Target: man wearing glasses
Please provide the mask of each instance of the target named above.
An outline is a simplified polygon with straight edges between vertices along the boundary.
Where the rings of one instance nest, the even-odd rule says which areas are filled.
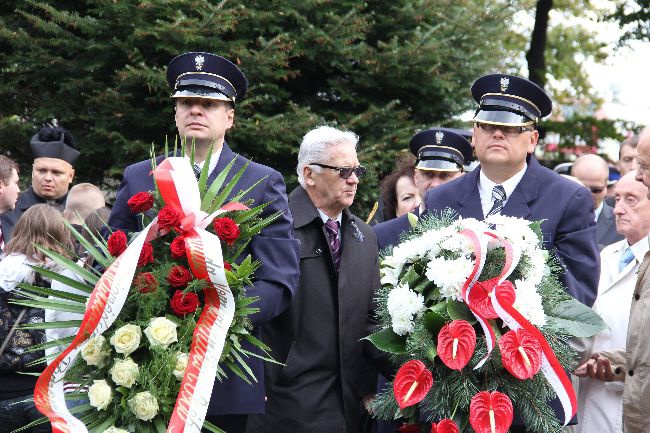
[[[609,175],[609,168],[605,160],[597,155],[589,154],[580,156],[573,164],[571,170],[571,175],[575,177],[586,187],[590,190],[594,203],[595,220],[597,224],[597,243],[600,250],[609,245],[623,239],[623,236],[617,233],[613,207],[606,203],[605,198],[607,191],[607,183]]]
[[[592,199],[587,189],[541,166],[533,155],[539,136],[536,126],[540,119],[551,113],[552,102],[543,89],[526,79],[511,75],[494,74],[480,77],[471,87],[472,95],[479,106],[474,117],[473,147],[481,166],[468,174],[429,191],[425,199],[427,212],[439,213],[446,208],[452,208],[462,217],[482,220],[490,215],[499,214],[541,222],[544,247],[555,252],[565,269],[562,279],[569,293],[584,304],[592,306],[596,297],[600,270]],[[524,432],[524,426],[515,419],[511,432]]]
[[[366,336],[367,319],[374,293],[379,286],[378,252],[375,236],[371,228],[348,210],[354,199],[359,182],[366,170],[357,160],[356,145],[359,138],[353,133],[322,125],[303,137],[298,157],[297,172],[300,185],[289,195],[289,206],[294,219],[295,236],[301,241],[299,287],[295,300],[284,313],[262,328],[262,340],[271,347],[274,358],[282,364],[266,363],[266,414],[249,417],[247,432],[283,433],[292,432],[331,433],[356,433],[360,431],[360,397],[373,393],[376,379],[363,356],[364,345],[358,340]]]

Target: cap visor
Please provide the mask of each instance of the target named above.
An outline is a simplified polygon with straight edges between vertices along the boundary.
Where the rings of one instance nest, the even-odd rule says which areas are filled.
[[[233,102],[233,100],[224,94],[219,92],[215,92],[209,89],[202,90],[202,89],[180,89],[171,94],[171,98],[180,98],[184,97],[191,98],[200,98]]]
[[[508,111],[480,110],[474,117],[474,121],[497,125],[527,126],[535,122],[524,115]]]
[[[422,170],[435,171],[461,171],[460,167],[455,163],[447,160],[437,159],[430,159],[426,160],[420,160],[415,168]]]

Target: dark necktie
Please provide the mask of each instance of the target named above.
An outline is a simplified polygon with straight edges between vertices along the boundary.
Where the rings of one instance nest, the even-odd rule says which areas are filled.
[[[494,202],[492,209],[487,213],[486,217],[499,213],[503,209],[506,197],[505,189],[500,185],[495,185],[492,191],[492,195]]]
[[[193,170],[196,178],[199,179],[201,172],[201,168],[196,164],[193,165]]]
[[[3,237],[1,222],[0,225],[0,251],[1,253],[4,249],[4,235]]]
[[[329,245],[336,270],[338,271],[340,263],[341,254],[340,250],[339,227],[339,222],[329,219],[325,225],[328,236]]]

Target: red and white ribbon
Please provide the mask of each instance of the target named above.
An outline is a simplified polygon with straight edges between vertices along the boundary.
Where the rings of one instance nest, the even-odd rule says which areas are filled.
[[[522,251],[505,239],[490,231],[486,231],[481,236],[468,228],[460,232],[471,242],[476,258],[474,268],[463,288],[463,296],[467,305],[481,325],[486,336],[487,350],[486,356],[479,361],[474,369],[480,368],[491,354],[495,344],[495,334],[486,319],[476,312],[470,300],[469,294],[480,275],[485,262],[488,240],[499,242],[505,248],[505,259],[503,268],[492,289],[488,291],[491,303],[496,313],[510,329],[516,330],[523,327],[537,339],[542,348],[542,365],[541,370],[547,380],[558,396],[563,407],[564,415],[564,425],[567,425],[576,412],[577,404],[575,393],[570,380],[542,333],[516,310],[511,303],[506,301],[500,294],[498,286],[503,283],[516,267],[522,257]]]
[[[210,283],[204,291],[205,305],[194,332],[188,363],[167,432],[199,433],[203,424],[217,371],[217,364],[224,346],[227,331],[234,317],[235,302],[227,283],[223,266],[223,259],[219,238],[205,230],[214,217],[227,210],[242,209],[242,205],[236,204],[209,215],[200,210],[201,201],[197,181],[187,158],[166,158],[154,172],[154,177],[166,206],[172,206],[183,215],[182,232],[185,239],[187,257],[194,276]],[[125,303],[143,245],[158,236],[157,218],[138,234],[128,247],[103,274],[90,296],[80,328],[72,343],[46,368],[37,381],[34,394],[35,404],[39,411],[49,418],[54,433],[88,433],[85,425],[71,414],[65,404],[65,395],[63,391],[63,377],[91,336],[101,335],[112,325]]]

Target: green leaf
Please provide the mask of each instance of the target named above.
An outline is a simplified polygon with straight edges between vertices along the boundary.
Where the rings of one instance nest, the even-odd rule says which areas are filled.
[[[94,286],[99,281],[100,277],[96,274],[79,265],[72,260],[65,257],[57,253],[48,250],[36,245],[35,247],[48,257],[58,264],[71,271],[81,277],[88,282]]]
[[[593,310],[585,305],[574,299],[570,299],[559,303],[546,312],[547,318],[547,323],[545,327],[555,331],[565,333],[577,337],[590,337],[607,328],[606,324],[600,316]]]
[[[433,336],[437,335],[440,330],[448,321],[449,317],[444,315],[437,311],[427,311],[423,317],[423,322],[427,330],[431,332]]]
[[[209,211],[212,207],[215,197],[222,186],[228,174],[232,168],[237,158],[233,158],[233,159],[215,179],[210,186],[206,192],[202,200],[201,205],[201,210],[210,213]]]
[[[427,358],[433,363],[434,361],[435,363],[435,359],[437,356],[437,348],[434,344],[430,344],[432,345],[429,345],[426,351]]]
[[[160,416],[158,416],[154,418],[154,425],[157,433],[165,433],[167,430],[167,428],[164,421],[163,420]]]
[[[93,291],[94,287],[87,284],[71,278],[67,277],[63,275],[38,266],[33,266],[34,269],[40,274],[55,281],[57,281],[72,288],[79,290],[83,292],[90,293]],[[59,293],[68,293],[66,292],[62,292],[54,290]],[[64,296],[60,296],[56,296],[61,298]]]
[[[415,228],[417,225],[419,219],[418,216],[411,212],[410,211],[407,215],[408,221],[411,227],[411,228]]]
[[[203,428],[213,433],[227,433],[209,422],[208,421],[204,421]]]
[[[54,297],[58,298],[72,301],[80,303],[85,304],[89,297],[85,296],[62,291],[54,290],[48,287],[43,287],[22,283],[17,286],[21,289],[30,293],[47,297]]]
[[[70,327],[78,328],[82,322],[82,320],[69,320],[65,321],[45,322],[29,324],[27,323],[19,325],[18,329],[53,329],[72,328]]]
[[[465,303],[463,302],[452,300],[447,300],[447,310],[449,317],[453,320],[464,320],[472,324],[476,322],[475,318]]]
[[[391,328],[385,328],[385,329],[363,338],[371,342],[379,349],[386,352],[397,354],[406,354],[406,336],[400,336],[394,332]]]

